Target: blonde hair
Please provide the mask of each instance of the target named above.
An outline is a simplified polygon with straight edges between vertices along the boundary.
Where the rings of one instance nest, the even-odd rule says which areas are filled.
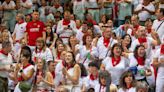
[[[110,91],[108,92],[117,92],[118,88],[113,84],[111,84],[110,87]]]

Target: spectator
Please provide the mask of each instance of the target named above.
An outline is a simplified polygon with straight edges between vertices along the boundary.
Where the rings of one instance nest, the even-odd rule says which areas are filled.
[[[148,85],[144,82],[138,82],[136,88],[136,92],[149,92],[148,89],[149,89]]]
[[[83,20],[84,20],[85,7],[84,4],[85,0],[75,0],[73,4],[73,12],[76,16],[76,18],[82,21]]]
[[[33,10],[32,9],[33,4],[31,0],[20,0],[20,7],[21,5],[20,11],[25,15],[31,14]]]
[[[43,37],[44,41],[46,36],[45,32],[44,27],[45,29],[44,23],[40,21],[39,20],[39,12],[35,10],[32,14],[32,21],[27,23],[25,35],[25,38],[32,51],[34,50],[36,44],[35,44],[38,37]]]

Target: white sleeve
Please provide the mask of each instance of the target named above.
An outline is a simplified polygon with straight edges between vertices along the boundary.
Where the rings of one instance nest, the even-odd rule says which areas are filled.
[[[51,61],[49,60],[53,60],[53,56],[51,51],[48,47],[47,49],[46,58],[46,62]]]
[[[64,26],[62,24],[62,20],[58,22],[57,27],[56,33],[59,34],[61,34],[64,30]]]
[[[155,55],[154,53],[153,58],[158,58],[160,55],[160,49],[161,51],[160,47],[157,51],[156,49]]]
[[[138,11],[138,10],[142,9],[142,4],[139,4],[135,9],[134,11]]]

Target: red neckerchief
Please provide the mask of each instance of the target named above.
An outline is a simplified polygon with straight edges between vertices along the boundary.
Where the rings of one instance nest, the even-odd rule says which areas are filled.
[[[150,33],[151,33],[152,29],[151,28],[147,28],[147,32]]]
[[[104,37],[104,42],[103,43],[106,48],[107,48],[110,42],[110,39],[105,39]]]
[[[52,71],[51,73],[53,77],[54,80],[55,77],[55,71]]]
[[[60,4],[55,4],[54,6],[56,9],[60,7]]]
[[[27,0],[22,0],[23,3],[27,2],[25,1]]]
[[[77,29],[80,29],[82,27],[80,26],[76,26]]]
[[[138,63],[138,65],[142,65],[143,66],[145,62],[145,61],[144,57],[141,57],[137,56],[136,59]]]
[[[163,54],[164,54],[164,44],[161,45],[160,53]]]
[[[87,20],[88,23],[92,23],[94,25],[98,24],[95,22],[97,21],[95,21],[91,19]]]
[[[112,58],[112,65],[115,66],[120,63],[121,59],[120,55],[117,59],[113,57]]]
[[[3,55],[8,56],[8,53],[4,53],[6,52],[4,50],[0,50],[0,53],[5,54]]]
[[[58,52],[57,55],[57,59],[60,59],[61,52],[56,51]]]
[[[138,38],[138,40],[140,44],[144,43],[148,42],[147,41],[146,37],[142,38]]]
[[[97,73],[95,77],[93,74],[90,74],[90,79],[93,81],[97,79],[98,79],[98,75]]]
[[[18,24],[20,24],[24,23],[24,20],[20,20],[19,22],[18,20]]]
[[[74,67],[74,65],[69,66],[65,61],[62,61],[63,66],[68,70],[69,70],[69,69]]]
[[[37,53],[41,53],[42,51],[42,47],[41,49],[37,49],[36,52]]]
[[[132,28],[136,29],[132,31],[132,36],[134,36],[134,33],[137,32],[140,26],[141,25],[137,25]]]
[[[132,87],[131,83],[129,87],[126,88],[128,89],[132,88]]]
[[[23,81],[23,77],[21,75],[19,78],[18,76],[18,81]],[[23,66],[23,70],[24,69],[31,65],[31,64],[28,63],[26,66]]]
[[[125,28],[125,27],[123,26],[121,27],[124,32]]]
[[[63,19],[63,25],[69,25],[70,24],[70,20]]]

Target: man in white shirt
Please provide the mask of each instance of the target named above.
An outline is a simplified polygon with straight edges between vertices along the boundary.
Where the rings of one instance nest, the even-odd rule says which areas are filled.
[[[164,34],[164,10],[162,7],[160,10],[159,8],[156,12],[157,19],[155,20],[154,21],[152,27],[152,28],[156,33],[157,31],[157,33],[159,36],[161,41],[162,41],[162,37]]]
[[[72,20],[70,18],[70,11],[65,11],[64,14],[64,19],[63,19],[60,21],[58,23],[56,32],[62,40],[63,40],[64,44],[68,44],[68,40],[71,35],[76,34],[76,30],[77,32],[76,27],[76,23]]]
[[[24,21],[25,17],[23,14],[19,13],[18,13],[16,17],[17,25],[16,23],[14,31],[12,35],[13,37],[14,49],[16,53],[17,53],[20,48],[21,48],[20,43],[23,38],[25,34],[26,28],[27,23]]]
[[[153,15],[155,11],[155,7],[154,6],[151,2],[150,0],[143,0],[143,3],[138,5],[135,10],[134,10],[136,14],[138,14],[141,25],[144,25],[144,21],[145,22],[147,18],[151,18],[151,15]]]
[[[0,86],[1,84],[0,92],[8,92],[8,84],[9,72],[12,70],[10,68],[13,62],[13,59],[10,53],[11,51],[11,43],[9,42],[3,42],[2,45],[2,50],[0,50]]]

